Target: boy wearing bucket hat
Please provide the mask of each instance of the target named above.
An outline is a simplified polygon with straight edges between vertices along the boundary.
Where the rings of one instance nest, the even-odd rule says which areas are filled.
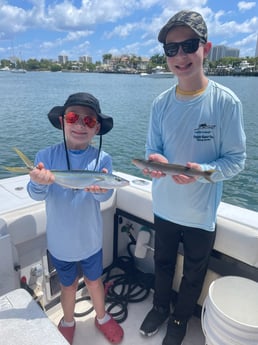
[[[100,209],[100,203],[110,198],[113,190],[104,190],[95,185],[83,190],[75,190],[62,187],[54,183],[54,177],[50,169],[65,170],[94,170],[112,173],[112,161],[110,155],[101,150],[102,135],[108,133],[113,127],[113,118],[103,114],[100,108],[99,102],[92,94],[80,92],[70,95],[63,106],[57,106],[51,109],[48,115],[51,125],[63,131],[63,142],[46,148],[38,152],[35,159],[35,168],[30,174],[30,181],[28,185],[28,191],[33,200],[46,200],[47,226],[47,246],[51,260],[58,273],[61,286],[61,302],[64,315],[57,327],[70,344],[72,344],[75,330],[74,309],[79,276],[78,267],[80,267],[96,313],[95,325],[111,343],[117,344],[123,339],[123,331],[119,324],[105,311],[105,300],[103,284],[101,278],[103,268],[102,263],[102,219]],[[98,149],[90,144],[95,135],[100,135],[100,143]]]
[[[146,158],[157,162],[182,164],[192,168],[215,171],[211,177],[213,184],[204,179],[182,175],[166,176],[160,171],[142,170],[153,178],[152,189],[155,232],[155,289],[152,308],[146,316],[140,328],[140,332],[147,337],[156,333],[161,325],[168,319],[167,332],[161,345],[181,345],[187,330],[187,324],[192,315],[201,292],[215,238],[216,213],[221,199],[223,181],[232,178],[244,168],[245,156],[245,134],[243,129],[242,106],[240,101],[232,91],[206,77],[203,71],[203,62],[212,47],[207,36],[207,26],[201,15],[197,12],[184,10],[175,14],[161,29],[158,38],[163,45],[169,68],[177,77],[178,83],[158,96],[154,101],[152,106],[146,146]],[[183,243],[184,255],[183,274],[176,300],[171,311],[170,307],[171,295],[179,243]]]

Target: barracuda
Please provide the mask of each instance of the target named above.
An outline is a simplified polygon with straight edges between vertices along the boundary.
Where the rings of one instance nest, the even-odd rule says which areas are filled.
[[[51,170],[55,177],[55,183],[67,188],[74,189],[83,189],[89,186],[94,185],[107,189],[114,189],[122,187],[129,185],[129,181],[113,174],[108,174],[99,172],[83,170],[74,170],[70,171],[66,170]],[[22,160],[26,167],[5,167],[5,169],[11,172],[22,173],[27,173],[33,169],[37,169],[33,164],[31,160],[22,152],[18,149],[14,147],[14,150]]]
[[[151,171],[160,171],[167,175],[176,175],[181,174],[194,177],[203,177],[210,182],[212,182],[211,177],[211,175],[217,170],[211,169],[213,170],[202,171],[192,168],[190,168],[186,166],[175,164],[164,163],[153,161],[142,159],[133,159],[132,162],[134,165],[143,170],[143,169],[147,169]]]

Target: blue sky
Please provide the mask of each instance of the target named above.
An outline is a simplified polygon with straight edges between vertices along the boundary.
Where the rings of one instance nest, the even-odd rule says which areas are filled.
[[[258,31],[258,1],[215,0],[101,0],[0,0],[0,59],[8,59],[14,55],[26,60],[30,58],[40,59],[45,58],[56,60],[58,55],[68,55],[69,60],[78,60],[79,56],[86,55],[92,56],[94,62],[102,60],[103,54],[111,53],[112,55],[133,54],[137,56],[146,57],[163,53],[162,46],[157,39],[158,31],[172,15],[182,9],[192,9],[201,13],[206,20],[209,32],[209,40],[215,45],[223,44],[235,48],[239,48],[241,57],[254,57]]]

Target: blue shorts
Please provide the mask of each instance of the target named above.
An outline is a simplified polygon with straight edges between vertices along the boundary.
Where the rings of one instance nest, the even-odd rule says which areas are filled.
[[[100,251],[88,258],[77,262],[70,262],[59,260],[49,253],[50,255],[51,261],[57,272],[60,281],[62,285],[67,286],[71,286],[74,282],[80,275],[81,270],[86,278],[92,281],[96,280],[102,275],[103,271],[103,266],[102,262],[103,258],[102,248]]]

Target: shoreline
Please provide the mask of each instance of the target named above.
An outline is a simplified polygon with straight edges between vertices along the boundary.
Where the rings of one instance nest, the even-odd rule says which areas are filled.
[[[120,71],[122,72],[114,71],[88,71],[68,70],[55,71],[43,70],[34,70],[32,71],[26,70],[26,73],[40,72],[61,73],[59,72],[66,73],[72,73],[79,74],[77,73],[90,74],[112,74],[135,75],[139,75],[145,72],[141,71]],[[218,72],[212,71],[205,71],[205,75],[208,76],[221,76],[225,77],[229,76],[238,77],[244,76],[245,77],[258,77],[258,71],[248,72],[236,72],[222,71]],[[10,71],[5,70],[0,70],[0,74],[5,73],[12,72]]]

